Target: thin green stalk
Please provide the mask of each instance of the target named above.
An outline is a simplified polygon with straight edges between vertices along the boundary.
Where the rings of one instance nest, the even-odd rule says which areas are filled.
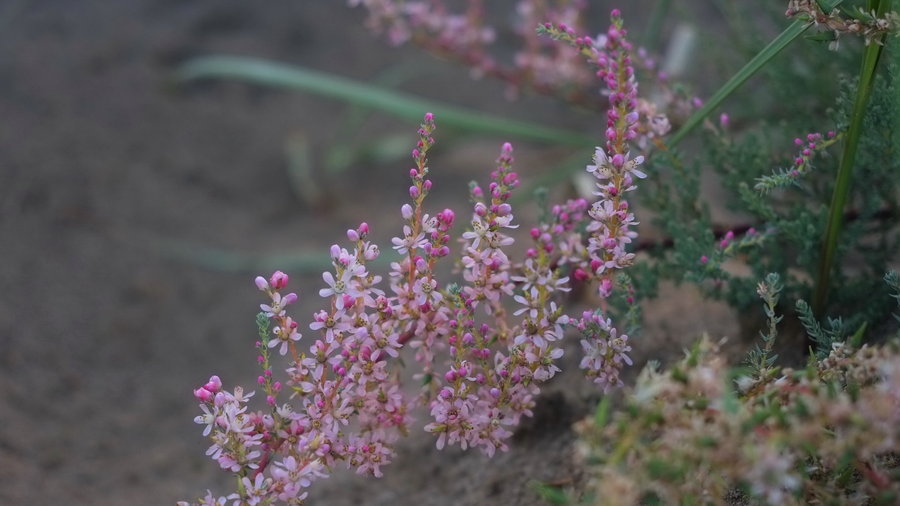
[[[867,106],[873,86],[876,69],[883,49],[883,35],[866,46],[862,60],[859,77],[859,82],[850,123],[835,182],[835,186],[829,210],[829,216],[823,240],[818,272],[813,299],[813,310],[815,315],[821,317],[826,308],[831,274],[842,227],[844,209],[849,195],[852,172]],[[878,16],[882,16],[890,9],[892,0],[870,0],[868,4],[870,9],[875,10]]]

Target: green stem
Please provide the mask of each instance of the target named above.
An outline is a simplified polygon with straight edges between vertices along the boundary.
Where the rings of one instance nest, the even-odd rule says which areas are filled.
[[[862,130],[864,117],[874,82],[876,67],[883,49],[883,35],[876,40],[873,40],[865,49],[860,69],[859,82],[850,123],[835,182],[835,186],[829,208],[829,215],[824,236],[813,300],[813,313],[821,318],[826,308],[831,274],[842,227],[844,210],[849,194],[854,162]],[[889,10],[892,0],[869,0],[869,7],[874,9],[879,17]]]

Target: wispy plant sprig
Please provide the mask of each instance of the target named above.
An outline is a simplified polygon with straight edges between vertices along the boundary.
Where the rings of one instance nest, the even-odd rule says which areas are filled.
[[[817,132],[808,134],[803,138],[796,138],[794,143],[803,149],[796,155],[790,168],[779,170],[770,175],[765,175],[758,178],[754,187],[756,191],[764,194],[776,189],[793,185],[800,186],[801,179],[814,169],[813,162],[814,156],[830,147],[841,139],[842,134],[837,134],[833,130],[824,135]]]
[[[753,376],[760,379],[768,377],[770,368],[776,363],[777,355],[771,353],[778,334],[777,325],[782,321],[783,316],[777,314],[776,309],[783,286],[777,273],[769,273],[764,281],[758,284],[757,293],[764,303],[764,310],[768,325],[766,332],[759,332],[764,344],[761,349],[758,344],[748,355],[747,364],[751,367]]]

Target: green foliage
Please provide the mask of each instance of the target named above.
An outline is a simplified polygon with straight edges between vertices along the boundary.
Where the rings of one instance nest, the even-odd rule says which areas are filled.
[[[699,135],[701,151],[658,153],[650,162],[654,174],[660,174],[651,192],[643,191],[643,204],[654,210],[654,223],[672,238],[671,248],[650,249],[655,260],[653,280],[669,279],[697,283],[707,295],[726,300],[742,311],[754,303],[754,284],[768,273],[777,273],[784,284],[781,301],[794,301],[814,296],[814,281],[822,278],[823,236],[834,242],[834,269],[827,283],[828,304],[814,313],[837,315],[825,323],[828,330],[817,333],[811,324],[807,330],[822,351],[830,335],[884,321],[890,311],[885,286],[879,278],[897,260],[900,168],[900,128],[898,124],[897,63],[865,67],[873,72],[870,100],[861,110],[857,101],[859,77],[854,75],[866,46],[845,36],[839,51],[829,51],[824,43],[799,39],[779,55],[770,58],[758,72],[767,79],[754,90],[733,89],[734,110],[728,110],[730,101],[723,102],[734,122],[741,121],[739,132],[707,122]],[[712,172],[718,175],[730,215],[746,217],[745,221],[715,222],[700,185]],[[859,143],[849,184],[834,181],[840,165],[849,163],[840,155],[848,141],[845,134],[858,117]],[[801,148],[791,140],[819,131],[824,136],[798,166]],[[831,202],[836,188],[847,192],[846,205]],[[839,218],[843,225],[838,237],[830,224]],[[897,45],[893,41],[887,48],[888,55]],[[735,236],[722,244],[729,231]]]
[[[587,494],[595,504],[732,504],[740,497],[742,504],[849,504],[863,497],[873,504],[890,504],[900,490],[895,441],[900,432],[894,400],[900,361],[899,343],[857,349],[839,344],[805,370],[791,370],[773,366],[771,374],[749,381],[732,382],[736,372],[728,368],[717,345],[705,339],[695,344],[685,358],[666,372],[648,368],[640,376],[624,408],[600,425],[589,418],[578,426],[589,462],[596,474]]]

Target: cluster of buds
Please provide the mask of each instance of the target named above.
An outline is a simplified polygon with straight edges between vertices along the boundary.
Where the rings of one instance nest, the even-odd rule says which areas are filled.
[[[464,448],[477,447],[488,456],[505,449],[513,428],[523,416],[530,416],[540,384],[556,376],[566,326],[572,324],[585,333],[583,369],[605,390],[619,384],[619,370],[630,363],[628,337],[617,332],[606,315],[605,298],[611,296],[613,272],[632,264],[634,256],[625,247],[637,235],[630,227],[636,223],[623,194],[634,189],[633,177],[645,177],[637,168],[643,157],[629,158],[626,145],[634,139],[636,87],[619,14],[614,10],[605,78],[612,86],[607,149],[599,148],[589,171],[596,176],[600,201],[591,206],[582,198],[551,207],[547,220],[529,230],[533,243],[519,262],[508,256],[517,224],[510,198],[521,182],[513,167],[513,147],[504,143],[487,186],[470,185],[473,206],[468,228],[460,236],[459,283],[440,283],[436,264],[449,256],[455,213],[449,208],[430,216],[423,204],[432,189],[427,154],[433,145],[434,117],[426,113],[411,158],[409,201],[401,206],[402,234],[391,241],[399,259],[391,264],[387,291],[380,288],[383,278],[369,270],[382,251],[370,239],[366,222],[345,232],[351,246],[333,245],[330,249],[332,268],[321,275],[325,286],[317,291],[327,305],[313,314],[306,351],[302,350],[300,327],[287,310],[299,297],[287,289],[289,277],[280,271],[254,282],[266,297],[257,320],[261,338],[255,343],[262,372],[257,381],[265,393],[266,411],[249,412],[242,388],[227,393],[216,376],[194,392],[204,413],[196,419],[213,442],[207,454],[240,479],[237,492],[228,497],[202,497],[201,504],[304,500],[308,486],[341,464],[363,474],[381,476],[381,468],[393,459],[395,441],[411,427],[410,411],[421,404],[429,409],[432,420],[424,428],[436,436],[438,449],[455,443]],[[574,282],[598,284],[605,308],[573,320],[558,303]],[[404,387],[400,355],[406,347],[414,350],[422,390],[411,397]],[[276,380],[271,361],[278,355],[289,361],[284,382]]]
[[[838,48],[840,36],[844,34],[858,35],[863,37],[867,45],[873,42],[880,43],[879,39],[888,34],[900,34],[900,14],[894,11],[889,11],[880,16],[875,11],[867,12],[858,9],[848,10],[846,14],[836,7],[826,13],[816,0],[790,0],[785,15],[789,17],[798,17],[809,20],[822,29],[832,32],[833,39],[829,46],[833,51]]]
[[[754,186],[755,190],[761,193],[766,193],[774,189],[792,185],[798,185],[801,178],[808,174],[814,167],[812,162],[815,156],[840,140],[841,136],[834,131],[829,131],[825,134],[813,131],[802,138],[795,138],[794,143],[800,150],[795,156],[790,167],[759,178]]]

